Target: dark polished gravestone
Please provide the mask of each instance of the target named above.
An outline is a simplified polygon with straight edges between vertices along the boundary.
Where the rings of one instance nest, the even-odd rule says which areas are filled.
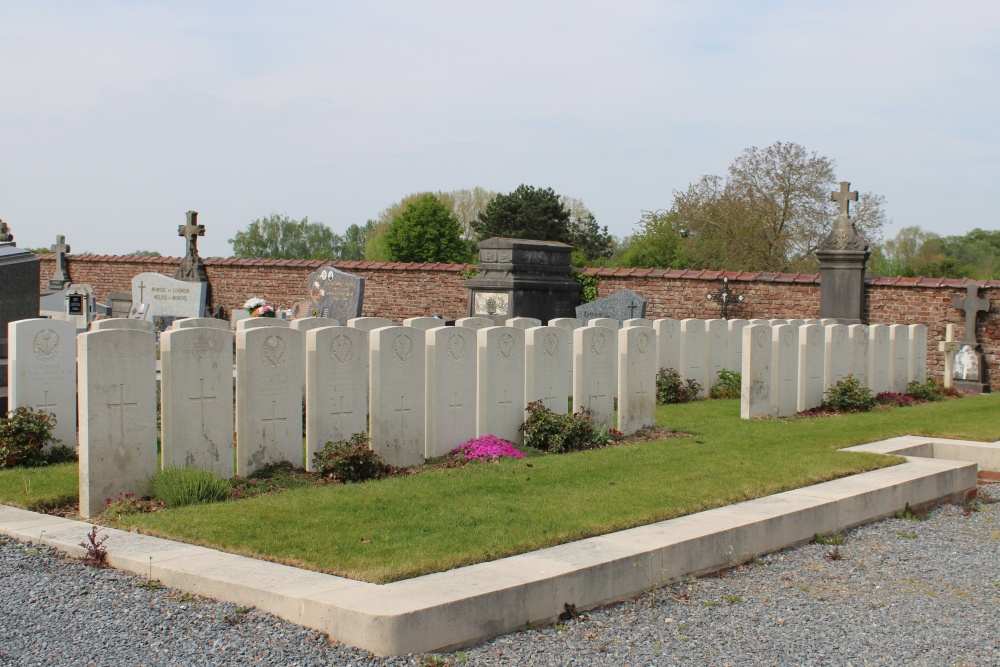
[[[498,325],[503,325],[507,319],[518,317],[530,317],[539,319],[544,323],[553,318],[572,317],[574,309],[579,303],[580,284],[572,278],[573,268],[571,264],[572,246],[558,242],[493,237],[478,243],[479,253],[478,275],[466,281],[468,292],[467,316],[488,317]]]
[[[335,319],[342,325],[346,325],[347,320],[361,316],[363,304],[365,278],[343,272],[333,267],[326,266],[321,268],[310,275],[307,284],[307,290],[309,298],[307,315],[311,317],[321,317]]]
[[[22,319],[37,318],[39,314],[39,303],[40,261],[32,252],[17,248],[13,242],[13,237],[6,224],[0,221],[0,410],[5,415],[7,408],[7,391],[8,323]]]
[[[581,305],[576,308],[576,316],[585,326],[591,319],[600,318],[612,318],[621,322],[634,318],[644,318],[646,313],[647,301],[631,289],[626,289]]]
[[[840,182],[840,189],[831,193],[831,200],[839,202],[840,212],[826,238],[820,243],[815,252],[820,264],[820,318],[827,318],[862,322],[864,317],[864,297],[866,264],[871,254],[868,242],[855,226],[850,217],[849,208],[851,201],[858,201],[858,192],[850,190],[850,182]]]

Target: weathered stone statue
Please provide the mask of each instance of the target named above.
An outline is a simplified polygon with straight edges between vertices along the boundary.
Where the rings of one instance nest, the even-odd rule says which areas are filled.
[[[864,313],[864,284],[866,263],[870,256],[869,243],[856,228],[849,215],[849,201],[858,201],[858,191],[850,191],[850,182],[841,182],[839,191],[831,192],[831,199],[840,203],[840,213],[827,237],[821,242],[815,253],[820,262],[820,318],[836,318],[862,322]]]

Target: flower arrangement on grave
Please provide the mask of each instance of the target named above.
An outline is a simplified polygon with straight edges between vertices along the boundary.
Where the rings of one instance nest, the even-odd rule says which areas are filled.
[[[256,297],[252,297],[245,302],[244,307],[250,316],[251,317],[269,317],[273,318],[276,316],[274,308],[267,305],[264,299]]]
[[[450,455],[460,455],[464,460],[479,461],[498,461],[501,457],[524,458],[525,454],[515,448],[512,444],[493,435],[486,435],[469,441],[451,451]]]

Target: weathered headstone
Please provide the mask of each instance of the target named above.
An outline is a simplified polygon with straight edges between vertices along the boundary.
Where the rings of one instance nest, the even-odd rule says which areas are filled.
[[[191,318],[177,319],[173,321],[170,328],[176,330],[194,328],[209,328],[230,331],[230,326],[226,321],[215,318],[203,317],[199,318]]]
[[[770,320],[762,318],[754,318],[748,320],[749,324],[753,326],[759,325],[770,326]]]
[[[800,412],[820,406],[823,400],[825,388],[824,379],[824,365],[825,361],[824,346],[824,330],[820,325],[804,325],[798,328],[799,334],[799,354],[798,365],[799,369],[797,409]]]
[[[414,327],[426,331],[435,328],[445,326],[446,324],[444,320],[440,318],[430,317],[414,317],[404,319],[402,325],[408,327]]]
[[[393,326],[374,329],[369,335],[370,383],[370,424],[371,448],[391,465],[400,467],[418,465],[424,462],[426,368],[425,331],[412,327]]]
[[[572,389],[571,385],[572,349],[569,343],[572,337],[572,331],[561,327],[548,326],[525,329],[525,404],[541,400],[547,408],[558,414],[566,414],[568,407],[568,399]]]
[[[938,346],[938,350],[944,353],[944,372],[943,383],[945,387],[953,387],[955,354],[961,350],[961,343],[955,340],[955,325],[950,323],[946,325],[946,331],[945,340],[939,342]]]
[[[908,382],[917,382],[923,384],[927,379],[927,327],[924,325],[917,324],[915,325],[909,325]]]
[[[788,325],[788,319],[769,319],[768,324],[773,327],[781,325]]]
[[[735,372],[741,372],[742,367],[743,329],[749,325],[749,321],[744,319],[729,319],[728,323],[729,339],[727,365],[728,369]]]
[[[425,457],[432,458],[443,456],[476,436],[477,348],[477,335],[474,329],[455,327],[439,327],[426,332],[426,394]]]
[[[891,352],[889,375],[891,384],[891,391],[898,393],[905,393],[907,389],[909,366],[909,325],[894,324],[889,326],[889,333]]]
[[[151,321],[130,319],[128,318],[110,318],[108,319],[96,320],[91,323],[91,332],[97,331],[118,330],[135,330],[153,333],[155,327]]]
[[[849,335],[849,373],[856,378],[861,386],[870,388],[869,371],[870,358],[869,347],[869,329],[867,325],[860,324],[848,325]]]
[[[727,321],[723,319],[705,320],[706,330],[706,342],[705,359],[706,379],[709,390],[719,379],[719,373],[727,369],[728,357],[728,341],[729,335]]]
[[[303,465],[302,401],[303,372],[302,333],[285,327],[258,327],[238,331],[236,335],[236,364],[237,386],[236,392],[237,474],[246,476],[267,463],[287,461],[298,467]]]
[[[518,328],[524,330],[534,327],[542,326],[542,322],[540,319],[529,317],[513,317],[515,318],[510,318],[505,321],[505,326]]]
[[[850,361],[849,330],[846,325],[836,324],[823,327],[825,332],[824,369],[824,388],[830,388],[843,379],[850,371]]]
[[[613,332],[613,338],[611,342],[613,347],[612,360],[612,380],[617,388],[617,361],[618,337],[622,322],[614,318],[596,317],[587,322],[585,326],[599,326],[607,328]]]
[[[11,409],[24,406],[30,407],[36,412],[44,411],[55,416],[57,421],[52,431],[53,436],[69,447],[77,447],[77,399],[76,326],[68,321],[44,319],[28,319],[12,322],[8,326],[9,350],[9,405]]]
[[[201,317],[206,314],[208,283],[177,280],[158,273],[140,273],[132,279],[132,298],[133,304],[145,303],[150,305],[152,316]]]
[[[309,309],[307,315],[314,317],[331,318],[341,322],[360,317],[362,312],[365,278],[343,272],[331,266],[325,266],[312,273],[308,280]]]
[[[774,414],[779,417],[793,416],[797,411],[798,397],[798,332],[796,327],[785,324],[772,327],[772,385],[771,389]]]
[[[455,326],[476,330],[493,326],[497,324],[491,319],[483,317],[463,317],[465,318],[460,318],[455,321]]]
[[[608,318],[617,320],[619,328],[625,320],[636,318],[645,318],[647,301],[635,292],[629,289],[625,289],[615,293],[576,307],[576,318],[580,319],[584,324],[590,324],[592,320],[600,318]]]
[[[573,349],[573,343],[574,339],[573,332],[574,330],[583,326],[582,322],[576,318],[552,318],[547,325],[559,327],[565,329],[569,332],[567,340],[569,357],[570,361],[567,373],[567,382],[568,392],[572,395],[573,383],[573,360],[574,356]]]
[[[193,468],[212,470],[221,477],[228,478],[234,475],[233,419],[233,334],[226,328],[193,327],[165,331],[160,335],[161,378],[162,467]]]
[[[762,415],[773,414],[771,391],[772,375],[771,365],[772,347],[771,327],[766,324],[749,325],[743,329],[743,347],[741,375],[741,419],[749,419]]]
[[[323,327],[338,326],[340,324],[336,319],[317,317],[305,317],[290,321],[290,327],[300,332],[304,335],[310,330]]]
[[[664,369],[673,369],[680,373],[681,360],[680,362],[681,324],[679,320],[667,318],[655,320],[653,326],[656,333],[657,355],[656,361],[657,367],[657,372]]]
[[[616,337],[617,332],[609,328],[597,326],[588,326],[574,330],[574,370],[573,409],[575,413],[584,408],[588,409],[597,426],[614,427],[614,398],[617,382],[614,363],[612,357],[617,356]]]
[[[349,327],[332,326],[311,329],[305,333],[306,362],[305,373],[306,420],[306,468],[314,471],[314,456],[329,442],[347,441],[353,434],[367,432],[368,399],[367,346],[367,332]]]
[[[652,327],[635,326],[625,328],[619,333],[618,366],[618,427],[626,436],[640,430],[656,424],[656,369],[655,365],[656,345],[655,331]]]
[[[876,325],[869,326],[869,388],[876,394],[891,391],[890,358],[892,353],[889,336],[889,329],[887,325]]]
[[[701,396],[708,396],[707,374],[705,366],[707,346],[705,324],[705,320],[690,318],[681,320],[680,361],[679,371],[682,381],[695,380],[702,388]]]
[[[523,435],[518,429],[524,421],[525,356],[524,330],[512,327],[492,327],[477,331],[477,436],[490,434],[516,444],[522,443]]]
[[[78,382],[80,419],[79,476],[80,514],[86,518],[94,517],[103,510],[107,500],[122,494],[143,495],[147,479],[157,471],[157,447],[155,365],[155,335],[149,331],[127,330],[106,330],[77,335]]]

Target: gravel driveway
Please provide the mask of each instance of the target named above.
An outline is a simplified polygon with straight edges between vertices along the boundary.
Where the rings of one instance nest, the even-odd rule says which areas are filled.
[[[973,666],[1000,665],[1000,503],[1000,485],[983,485],[976,504],[936,508],[924,520],[890,519],[848,532],[840,545],[808,544],[768,556],[719,576],[686,581],[554,626],[506,635],[457,653],[384,659],[327,640],[320,634],[264,614],[162,588],[145,588],[140,577],[113,570],[94,570],[45,548],[40,550],[0,537],[0,665],[465,665],[558,666],[721,665],[895,665]]]

